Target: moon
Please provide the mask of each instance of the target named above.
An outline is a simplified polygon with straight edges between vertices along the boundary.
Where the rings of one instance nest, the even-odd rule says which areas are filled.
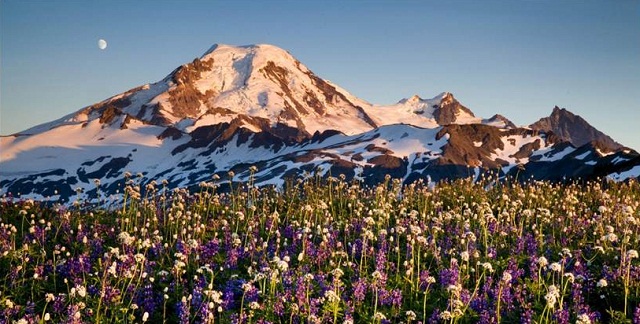
[[[99,49],[104,50],[107,48],[107,44],[106,40],[102,39],[99,39],[98,41],[98,45]]]

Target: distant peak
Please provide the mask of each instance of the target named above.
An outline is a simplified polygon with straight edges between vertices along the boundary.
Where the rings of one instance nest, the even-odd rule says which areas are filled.
[[[557,106],[555,106],[552,111],[550,117],[557,118],[569,118],[580,117],[565,108],[561,108]]]
[[[503,123],[506,128],[515,128],[517,127],[514,123],[504,116],[500,114],[494,114],[490,119],[489,117],[488,122],[499,122]]]
[[[589,124],[586,120],[564,108],[555,106],[550,116],[542,118],[529,126],[534,130],[551,131],[561,139],[569,142],[578,147],[597,140],[603,148],[606,147],[609,151],[613,151],[623,147],[608,136]]]
[[[422,98],[416,94],[417,95],[414,95],[407,100],[407,102],[414,103],[416,103],[422,101]]]
[[[435,97],[434,99],[439,99],[441,102],[441,104],[444,104],[455,101],[455,99],[452,93],[448,92],[442,92],[442,93]]]

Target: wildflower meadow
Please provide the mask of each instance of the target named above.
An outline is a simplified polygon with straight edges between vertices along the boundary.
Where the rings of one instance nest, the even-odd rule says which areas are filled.
[[[283,188],[257,187],[251,182],[232,182],[228,180],[216,178],[193,189],[168,189],[167,184],[134,177],[123,177],[123,192],[114,208],[89,201],[66,205],[36,202],[5,195],[0,204],[0,323],[500,323],[640,323],[640,186],[637,182],[611,183],[604,181],[556,183],[531,181],[524,183],[488,179],[443,182],[433,186],[419,181],[406,186],[391,178],[372,188],[337,177],[313,176],[286,184]]]

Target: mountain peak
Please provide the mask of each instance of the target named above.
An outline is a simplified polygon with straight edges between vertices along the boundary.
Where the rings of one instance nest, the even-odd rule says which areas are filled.
[[[576,115],[564,108],[558,107],[556,104],[553,109],[551,115],[552,116],[567,115],[574,116]]]
[[[623,147],[610,137],[606,135],[591,125],[581,117],[571,112],[565,108],[555,106],[552,111],[549,117],[545,117],[530,125],[533,130],[550,131],[559,136],[562,140],[567,141],[578,147],[592,142],[597,141],[601,148],[611,151],[615,151]]]
[[[441,105],[444,105],[452,102],[457,101],[454,97],[452,93],[448,92],[443,92],[436,96],[436,97],[441,103]]]
[[[287,51],[277,46],[270,44],[256,44],[238,45],[224,44],[220,43],[216,43],[211,46],[202,56],[203,57],[218,50],[234,50],[238,51],[255,50],[276,51],[288,53]]]
[[[282,61],[299,62],[287,51],[277,46],[269,44],[231,45],[225,44],[214,44],[199,58],[202,60],[206,60],[211,58],[216,59],[224,59],[225,56],[230,56],[233,61],[240,60],[248,55],[252,59],[262,61],[260,65],[262,65],[269,61],[279,62]]]
[[[409,98],[406,102],[411,103],[417,103],[423,100],[422,99],[419,95],[416,94]]]
[[[517,127],[514,123],[504,116],[500,114],[495,114],[495,115],[485,121],[485,123],[496,127],[503,128],[517,128]]]
[[[434,117],[438,124],[445,125],[455,123],[463,123],[464,120],[473,120],[477,119],[471,110],[461,104],[454,97],[452,93],[448,92],[444,92],[437,96],[441,100],[437,108],[434,113]]]
[[[145,96],[145,102],[137,101],[137,107],[122,107],[134,116],[147,116],[146,120],[158,125],[174,127],[185,132],[190,132],[199,127],[241,119],[244,124],[251,123],[264,124],[250,119],[260,119],[274,127],[279,124],[298,129],[304,134],[310,135],[317,131],[335,129],[348,133],[365,131],[377,126],[367,115],[349,94],[318,77],[289,53],[283,49],[273,45],[261,44],[238,46],[222,44],[214,44],[201,57],[179,67],[163,80],[164,88],[152,97]],[[345,120],[351,120],[349,128],[344,128]]]

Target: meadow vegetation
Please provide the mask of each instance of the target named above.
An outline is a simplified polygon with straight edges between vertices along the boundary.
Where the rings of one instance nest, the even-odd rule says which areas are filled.
[[[118,208],[104,208],[79,201],[69,206],[42,203],[5,196],[0,205],[0,323],[362,323],[640,323],[640,259],[640,185],[634,181],[626,183],[591,182],[587,183],[509,182],[459,180],[430,185],[420,182],[405,186],[391,178],[372,189],[340,178],[313,176],[289,183],[280,190],[215,178],[193,190],[167,188],[167,182],[150,182],[128,175],[123,180],[124,194]],[[221,184],[230,190],[222,193]]]

